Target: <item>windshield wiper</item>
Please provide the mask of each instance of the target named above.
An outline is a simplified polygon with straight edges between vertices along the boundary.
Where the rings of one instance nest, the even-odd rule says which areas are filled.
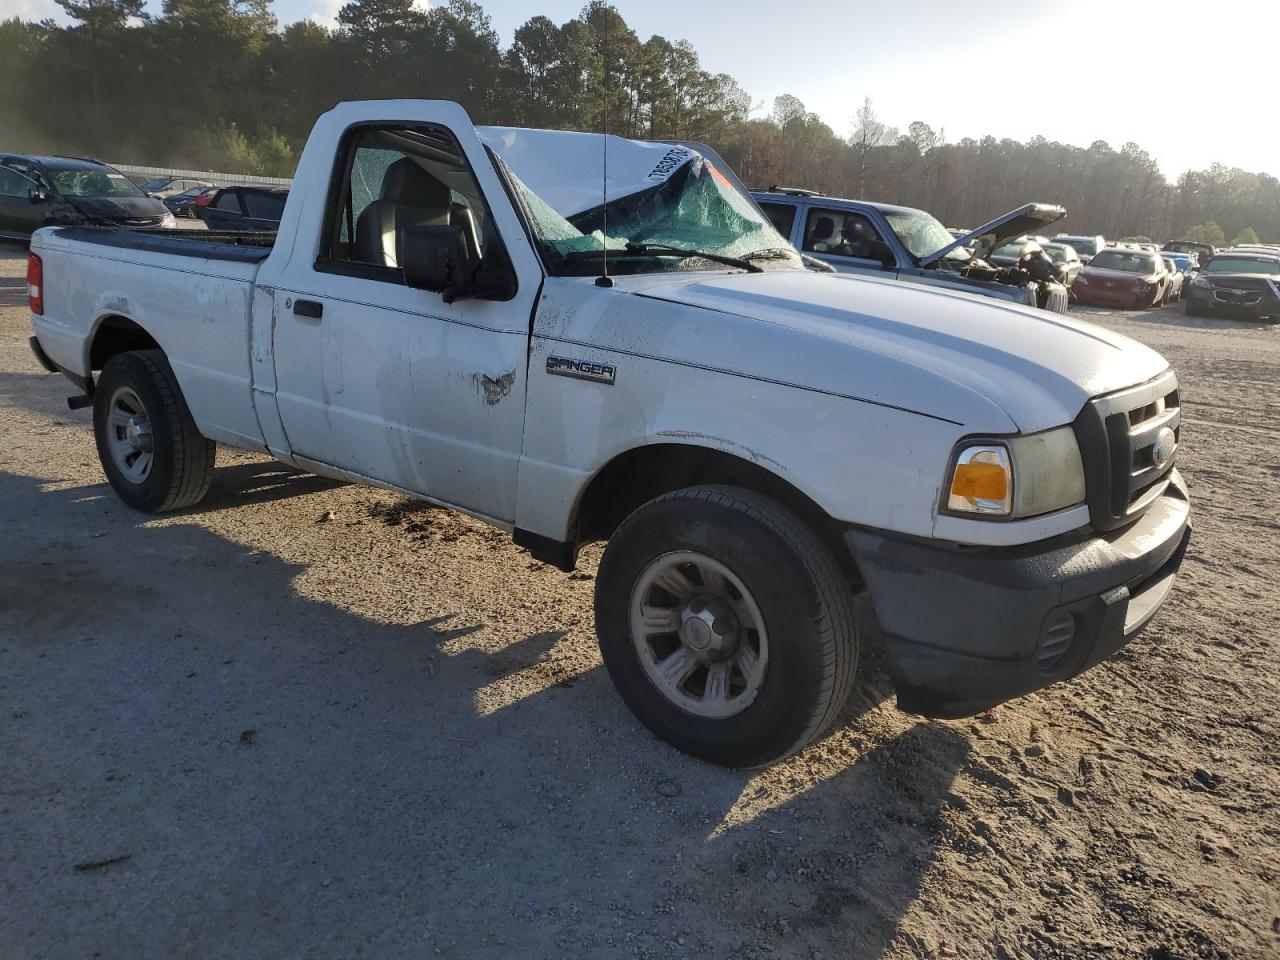
[[[609,257],[672,256],[683,259],[700,258],[738,268],[753,273],[763,272],[763,268],[747,259],[734,257],[693,249],[661,244],[647,244],[628,242],[625,247],[606,251]],[[572,251],[559,254],[557,258],[560,262],[573,262],[593,258],[603,258],[604,252],[600,248],[584,250]]]
[[[742,269],[754,273],[763,272],[763,268],[747,259],[734,257],[695,249],[663,244],[645,244],[628,241],[625,250],[634,255],[658,254],[675,256],[683,258],[698,258]]]
[[[774,247],[752,252],[742,256],[741,259],[749,261],[760,260],[773,260],[790,259],[796,255],[798,251],[790,248],[778,247]]]

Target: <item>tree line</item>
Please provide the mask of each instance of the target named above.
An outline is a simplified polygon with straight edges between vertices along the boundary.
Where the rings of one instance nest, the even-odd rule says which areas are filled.
[[[92,155],[122,162],[289,176],[315,117],[340,100],[394,97],[439,98],[460,101],[477,123],[600,130],[607,112],[610,132],[631,137],[708,142],[752,186],[782,185],[925,208],[951,226],[975,226],[1029,199],[1063,204],[1070,213],[1062,228],[1117,237],[1190,235],[1216,242],[1280,239],[1280,180],[1218,164],[1167,181],[1150,155],[1138,144],[1073,146],[1036,137],[1026,142],[990,137],[952,141],[924,121],[911,122],[904,132],[881,121],[868,98],[852,113],[852,135],[843,138],[793,96],[778,96],[766,115],[732,77],[704,70],[692,45],[658,36],[641,39],[613,6],[594,0],[566,24],[536,15],[519,27],[505,50],[482,6],[474,0],[449,0],[423,11],[410,0],[352,0],[340,9],[336,30],[306,20],[280,27],[267,0],[163,0],[158,16],[149,15],[142,0],[59,0],[71,23],[0,21],[0,149]]]

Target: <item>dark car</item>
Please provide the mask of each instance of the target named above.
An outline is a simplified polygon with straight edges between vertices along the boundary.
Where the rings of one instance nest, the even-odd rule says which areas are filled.
[[[172,227],[177,224],[162,202],[149,197],[127,177],[107,164],[88,159],[0,154],[0,236],[26,240],[35,230],[47,225],[102,225],[141,228]]]
[[[164,198],[162,202],[177,217],[184,217],[195,218],[198,206],[202,206],[201,200],[208,195],[215,194],[219,188],[211,186],[196,186],[188,188],[181,193]],[[205,202],[212,199],[211,195]]]
[[[143,185],[142,189],[148,194],[161,200],[165,200],[184,192],[195,187],[208,187],[213,185],[205,181],[191,178],[176,176],[165,176],[158,178],[152,179]]]
[[[1160,303],[1164,298],[1169,278],[1163,261],[1159,255],[1140,249],[1109,247],[1096,255],[1077,277],[1071,289],[1076,299],[1081,304],[1128,309],[1140,309]]]
[[[1226,251],[1219,254],[1193,278],[1186,292],[1186,313],[1190,316],[1228,315],[1243,318],[1280,317],[1280,255]]]
[[[806,190],[776,187],[752,193],[759,206],[779,232],[804,254],[821,260],[843,273],[858,273],[984,296],[1066,313],[1068,301],[1067,289],[1053,279],[1051,266],[1040,276],[1024,267],[1038,264],[1018,262],[1003,268],[987,261],[989,252],[1016,237],[1031,234],[1067,215],[1060,205],[1026,204],[958,238],[926,211],[900,206],[824,196]]]
[[[228,187],[218,191],[210,202],[196,208],[196,213],[210,230],[225,231],[274,231],[278,229],[289,190],[272,188],[252,187]]]

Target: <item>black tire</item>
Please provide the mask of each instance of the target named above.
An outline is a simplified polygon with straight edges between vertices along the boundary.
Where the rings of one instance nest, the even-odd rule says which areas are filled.
[[[1194,300],[1188,299],[1185,306],[1185,315],[1192,317],[1203,317],[1208,316],[1208,311],[1197,304]]]
[[[147,513],[159,513],[192,506],[202,499],[210,486],[217,446],[199,433],[165,355],[159,349],[119,353],[107,361],[97,382],[94,395],[94,429],[100,462],[112,488],[127,505]],[[121,469],[111,451],[112,428],[109,424],[112,403],[122,388],[133,392],[144,408],[151,428],[152,459],[149,471],[140,481],[131,480]]]
[[[618,691],[635,715],[656,735],[686,753],[723,766],[748,767],[772,763],[807,745],[829,727],[849,696],[857,669],[858,643],[853,610],[853,590],[837,562],[815,533],[791,512],[768,497],[734,487],[702,486],[682,489],[656,498],[633,512],[611,537],[599,567],[595,596],[597,632],[604,662]],[[754,700],[737,714],[720,720],[699,716],[680,708],[658,689],[641,664],[631,630],[631,595],[647,566],[661,556],[679,551],[696,551],[724,565],[746,586],[762,616],[770,649],[763,680]]]

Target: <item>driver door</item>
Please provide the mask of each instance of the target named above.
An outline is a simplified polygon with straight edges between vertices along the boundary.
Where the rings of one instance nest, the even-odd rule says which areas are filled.
[[[327,204],[317,181],[299,179],[317,191],[297,217],[292,202],[286,210],[281,237],[296,223],[300,235],[284,275],[274,286],[273,342],[277,409],[290,452],[301,465],[318,464],[459,507],[502,523],[514,522],[517,467],[523,434],[529,324],[540,273],[493,166],[472,129],[413,120],[358,124],[347,128],[328,178]],[[399,264],[404,229],[412,225],[460,224],[473,231],[483,261],[514,264],[519,282],[515,296],[505,302],[471,299],[445,303],[441,294],[407,286]]]
[[[801,250],[830,264],[839,272],[869,274],[879,276],[892,276],[895,270],[873,255],[870,245],[874,243],[885,244],[883,236],[870,219],[860,213],[810,205],[804,222]]]
[[[31,203],[30,193],[38,188],[36,183],[14,170],[0,164],[0,233],[25,236],[42,226],[47,205]]]

